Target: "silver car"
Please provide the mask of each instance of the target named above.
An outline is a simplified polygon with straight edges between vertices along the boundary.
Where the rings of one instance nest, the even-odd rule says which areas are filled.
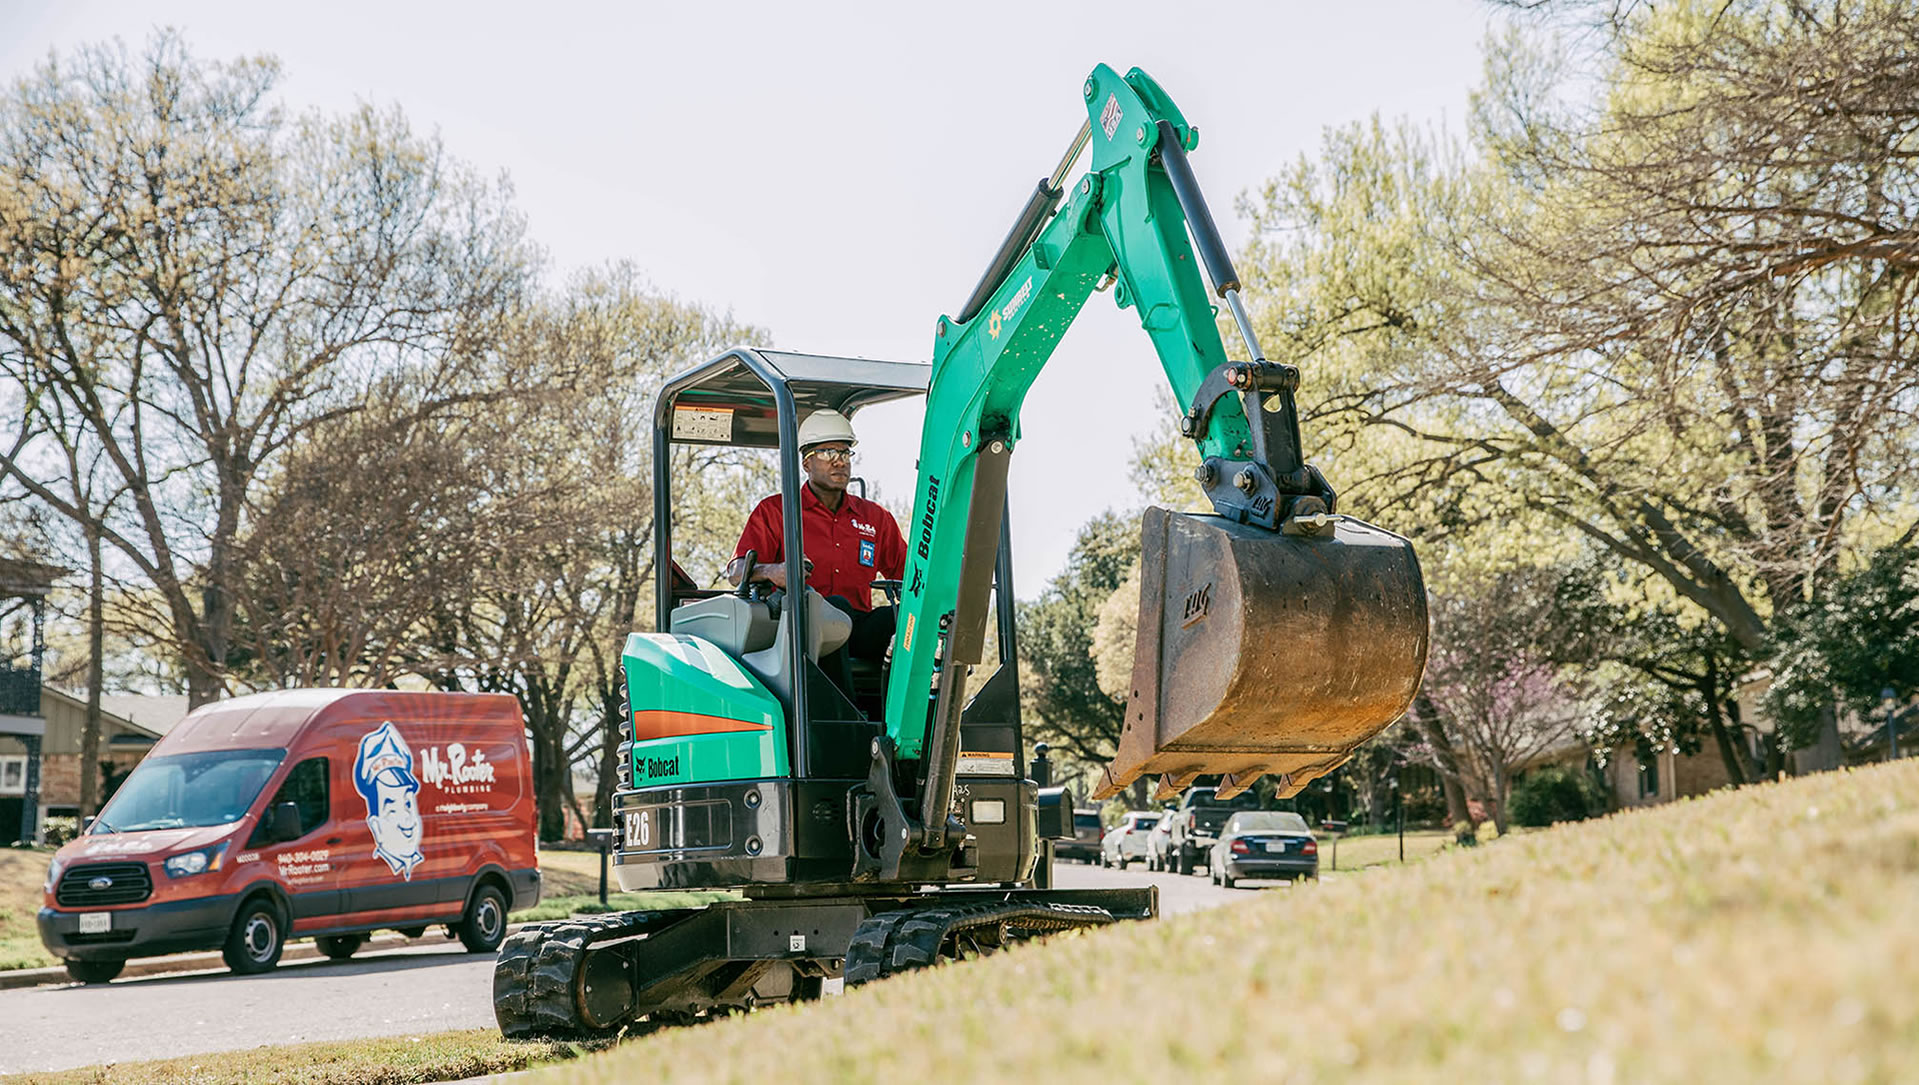
[[[1107,832],[1102,841],[1101,864],[1106,867],[1124,869],[1127,863],[1135,860],[1146,861],[1148,836],[1161,816],[1157,812],[1126,812],[1119,824]]]
[[[1211,853],[1211,878],[1216,883],[1231,889],[1240,878],[1317,879],[1317,841],[1300,814],[1283,811],[1236,811],[1225,823]]]

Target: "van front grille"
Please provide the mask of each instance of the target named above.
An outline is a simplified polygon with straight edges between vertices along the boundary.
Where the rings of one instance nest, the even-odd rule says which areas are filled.
[[[56,903],[62,907],[96,907],[135,903],[146,900],[152,893],[152,878],[145,863],[112,863],[77,866],[64,872],[56,891]]]

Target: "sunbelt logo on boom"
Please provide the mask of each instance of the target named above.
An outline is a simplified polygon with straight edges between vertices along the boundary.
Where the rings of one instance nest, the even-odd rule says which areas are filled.
[[[1030,275],[1015,294],[1004,306],[990,314],[988,331],[991,338],[998,338],[1003,324],[1014,316],[1030,297],[1032,284]]]

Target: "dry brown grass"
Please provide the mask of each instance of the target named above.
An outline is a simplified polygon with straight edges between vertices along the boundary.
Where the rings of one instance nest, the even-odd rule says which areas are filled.
[[[1909,1080],[1919,1053],[1919,768],[1918,762],[1796,780],[1509,838],[1488,846],[1326,881],[1310,893],[1254,894],[1235,904],[1154,924],[1125,925],[877,984],[837,999],[652,1035],[602,1055],[534,1075],[532,1082],[697,1081],[1105,1080],[1860,1081]]]
[[[38,934],[35,915],[43,901],[43,883],[53,850],[0,848],[0,971],[53,966],[59,962],[45,951]]]
[[[584,1050],[575,1045],[509,1043],[490,1030],[463,1031],[359,1041],[314,1043],[0,1077],[0,1082],[22,1085],[413,1085],[522,1070],[534,1065],[573,1057]]]

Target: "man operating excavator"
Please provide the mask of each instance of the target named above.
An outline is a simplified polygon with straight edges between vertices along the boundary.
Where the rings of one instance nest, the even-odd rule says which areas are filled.
[[[883,506],[848,492],[857,437],[849,421],[837,411],[822,408],[805,417],[798,430],[801,464],[808,478],[801,490],[803,544],[809,569],[805,581],[853,620],[847,645],[834,655],[881,661],[895,630],[896,606],[873,607],[871,585],[874,580],[900,580],[907,550],[893,515]],[[746,574],[745,557],[752,550],[756,559],[750,576],[786,589],[788,571],[782,547],[783,498],[777,492],[761,501],[750,514],[726,574],[736,586]],[[847,689],[843,659],[821,659],[822,669]]]

